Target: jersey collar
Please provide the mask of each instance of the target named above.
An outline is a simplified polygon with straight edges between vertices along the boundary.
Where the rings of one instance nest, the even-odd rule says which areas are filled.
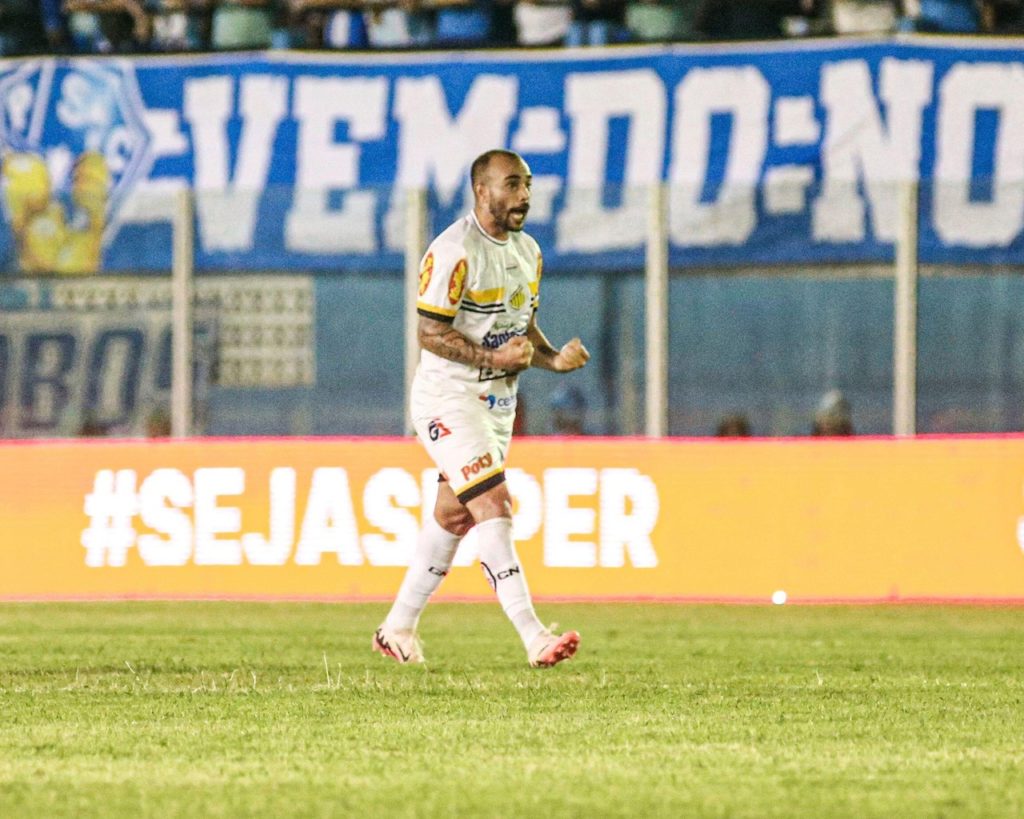
[[[507,245],[510,239],[503,240],[499,240],[489,234],[480,224],[476,216],[475,211],[471,211],[469,215],[473,223],[483,236],[494,244],[501,246]]]

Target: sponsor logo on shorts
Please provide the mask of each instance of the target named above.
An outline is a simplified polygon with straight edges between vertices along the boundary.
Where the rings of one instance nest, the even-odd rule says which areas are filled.
[[[433,419],[429,422],[428,429],[428,434],[431,441],[436,441],[451,434],[450,429],[439,419]]]
[[[453,305],[458,304],[462,297],[465,285],[467,270],[466,259],[460,259],[453,270],[449,281],[448,292],[448,300]]]
[[[479,400],[487,404],[488,408],[492,410],[496,408],[501,409],[510,409],[514,407],[516,403],[516,396],[497,397],[493,394],[479,395]]]
[[[493,465],[493,456],[490,452],[473,459],[470,463],[461,468],[461,473],[464,480],[469,480],[472,476],[476,475],[485,470]]]
[[[423,296],[428,288],[432,275],[434,267],[434,257],[432,252],[427,254],[423,261],[419,275],[419,286],[418,290],[419,296]]]

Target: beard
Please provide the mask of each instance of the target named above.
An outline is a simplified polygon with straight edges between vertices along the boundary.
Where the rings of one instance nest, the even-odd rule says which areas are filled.
[[[505,231],[518,232],[522,231],[528,214],[529,208],[528,204],[517,208],[498,207],[491,205],[489,209],[492,216],[497,224],[501,226]],[[521,214],[522,220],[518,219]]]

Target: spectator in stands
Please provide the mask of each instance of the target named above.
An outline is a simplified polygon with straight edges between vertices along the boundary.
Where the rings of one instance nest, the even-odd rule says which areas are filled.
[[[786,33],[785,22],[789,16],[808,14],[813,11],[814,0],[761,0],[757,3],[746,0],[703,0],[696,14],[695,29],[703,38],[711,40],[743,40],[772,39],[782,37]]]
[[[82,53],[133,53],[147,50],[151,31],[150,17],[139,0],[64,0],[63,9],[68,18],[69,34],[73,50]]]
[[[719,422],[716,429],[716,437],[748,437],[752,434],[748,417],[743,413],[732,413],[723,417]]]
[[[855,434],[852,419],[852,413],[850,404],[841,391],[837,389],[829,390],[822,398],[815,413],[811,432],[812,436],[851,436]]]
[[[898,27],[901,11],[901,3],[897,0],[832,0],[828,14],[831,32],[840,35],[884,34],[892,32]]]
[[[170,437],[172,430],[172,420],[168,408],[163,405],[158,405],[152,409],[145,419],[145,435],[149,438],[163,438]]]
[[[512,0],[433,0],[432,4],[436,9],[435,27],[432,45],[447,47],[480,47],[513,45],[516,41],[514,28]]]
[[[625,23],[626,0],[573,0],[573,21],[567,34],[566,45],[573,46],[598,46],[628,41],[629,35]]]
[[[906,17],[900,28],[914,31],[952,33],[976,33],[980,27],[980,3],[975,0],[904,0]]]
[[[4,0],[0,5],[0,56],[6,56],[44,52],[46,45],[46,37],[39,5],[35,0]]]
[[[550,401],[550,406],[552,413],[552,429],[554,434],[561,435],[585,435],[586,398],[579,387],[571,385],[560,385],[552,395]]]
[[[632,39],[641,42],[667,42],[693,40],[696,36],[696,19],[701,0],[633,0],[626,6],[625,23]]]
[[[398,5],[381,8],[369,8],[363,12],[369,46],[373,48],[404,48],[429,46],[433,38],[434,23],[432,11],[423,8],[419,0],[403,0]]]
[[[1024,33],[1024,2],[1020,0],[987,0],[982,4],[981,15],[981,25],[983,32],[1003,35]]]
[[[209,48],[212,10],[209,0],[148,0],[147,4],[152,18],[151,50],[159,52],[176,52],[205,50]]]
[[[272,44],[277,7],[271,0],[215,0],[212,18],[211,33],[211,45],[214,50],[267,49]]]
[[[563,45],[573,19],[573,10],[571,0],[518,0],[514,8],[514,15],[517,34],[517,43],[522,46],[542,47]]]
[[[54,54],[59,54],[67,51],[69,44],[67,27],[65,17],[63,13],[61,0],[40,0],[39,7],[47,44],[47,53]]]

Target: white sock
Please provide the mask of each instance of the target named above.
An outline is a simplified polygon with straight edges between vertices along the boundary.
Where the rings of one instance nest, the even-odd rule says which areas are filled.
[[[385,620],[388,626],[397,630],[415,630],[420,616],[431,596],[450,569],[461,537],[445,530],[432,515],[421,529],[414,554],[392,607]]]
[[[533,640],[545,630],[535,613],[530,595],[512,539],[512,523],[510,518],[499,517],[487,520],[477,524],[478,540],[481,566],[507,616],[515,627],[524,645],[528,648]]]

